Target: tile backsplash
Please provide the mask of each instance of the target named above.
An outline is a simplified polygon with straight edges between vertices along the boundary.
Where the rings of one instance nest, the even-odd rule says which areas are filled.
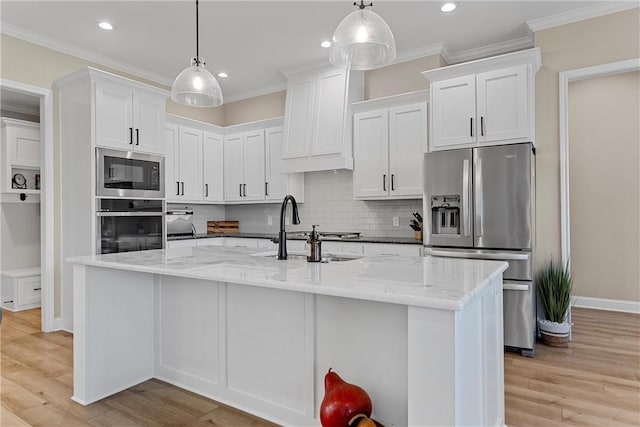
[[[299,213],[301,224],[297,226],[289,225],[286,230],[310,230],[312,224],[319,224],[320,231],[360,232],[366,236],[413,237],[414,231],[408,226],[414,211],[422,212],[422,200],[414,200],[357,201],[353,199],[352,172],[347,170],[330,171],[305,173],[305,202],[299,205]],[[279,227],[280,203],[275,204],[245,205],[226,205],[224,217],[228,220],[240,220],[240,232],[277,233]],[[393,217],[398,217],[399,226],[393,226]],[[291,208],[287,207],[288,217],[291,218]],[[270,216],[272,224],[267,224]]]
[[[225,220],[225,205],[212,205],[194,204],[186,203],[182,204],[170,203],[167,206],[167,210],[175,209],[188,208],[194,210],[193,223],[198,234],[207,232],[207,221],[220,220]]]

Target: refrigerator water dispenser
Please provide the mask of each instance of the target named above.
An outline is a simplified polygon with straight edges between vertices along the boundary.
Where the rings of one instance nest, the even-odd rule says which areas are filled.
[[[443,195],[431,196],[432,228],[432,234],[460,234],[460,196]]]

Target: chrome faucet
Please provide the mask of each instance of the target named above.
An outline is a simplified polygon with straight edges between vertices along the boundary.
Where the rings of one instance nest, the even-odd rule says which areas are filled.
[[[277,259],[282,260],[286,260],[288,256],[287,252],[286,241],[285,221],[287,202],[291,200],[292,208],[292,224],[299,224],[300,222],[297,205],[295,198],[291,195],[287,195],[284,199],[281,207],[280,218],[280,229],[278,239],[278,252]]]

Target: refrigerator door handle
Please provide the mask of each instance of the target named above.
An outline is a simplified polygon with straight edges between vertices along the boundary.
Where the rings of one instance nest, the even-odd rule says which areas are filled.
[[[475,259],[498,260],[528,261],[531,254],[518,254],[502,252],[479,253],[454,251],[438,250],[431,249],[424,253],[427,255],[445,257],[458,258]]]
[[[484,235],[484,231],[483,216],[484,212],[483,205],[483,186],[482,163],[482,159],[478,157],[475,160],[475,177],[474,181],[475,197],[475,221],[476,219],[475,229],[476,237],[481,237]]]
[[[504,281],[503,284],[503,290],[525,291],[529,291],[529,286],[528,284],[524,284]]]
[[[470,236],[470,230],[471,226],[470,221],[470,190],[469,171],[470,163],[469,159],[463,159],[463,180],[462,184],[463,188],[462,200],[463,222],[463,233],[465,237]]]

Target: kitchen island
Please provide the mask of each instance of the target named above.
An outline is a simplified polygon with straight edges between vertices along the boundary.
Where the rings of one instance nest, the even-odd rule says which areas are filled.
[[[438,258],[376,256],[322,264],[299,259],[278,260],[254,249],[210,247],[197,247],[122,253],[69,259],[74,265],[74,401],[86,405],[154,377],[284,425],[319,425],[318,410],[324,393],[323,378],[330,366],[347,381],[360,385],[371,395],[374,409],[373,417],[387,426],[425,425],[504,425],[502,273],[508,265],[502,262]]]

